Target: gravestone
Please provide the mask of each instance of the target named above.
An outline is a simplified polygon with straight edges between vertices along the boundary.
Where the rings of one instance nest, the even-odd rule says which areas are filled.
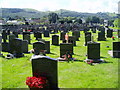
[[[2,36],[0,34],[0,57],[2,54],[1,55],[2,48],[2,44],[1,46],[2,40]]]
[[[74,47],[75,45],[76,47],[76,40],[75,36],[69,36],[68,43],[72,43]]]
[[[79,41],[80,33],[81,32],[76,30],[72,32],[72,36],[74,36],[76,41]]]
[[[47,50],[46,53],[50,53],[50,41],[45,41],[45,50]]]
[[[9,52],[9,43],[7,42],[2,42],[2,51],[5,52]]]
[[[42,33],[41,32],[37,32],[35,36],[37,41],[39,37],[40,38],[42,39]]]
[[[23,54],[24,53],[28,53],[28,41],[27,40],[23,40],[22,43]]]
[[[108,29],[107,32],[107,37],[110,38],[113,36],[113,30],[112,29]]]
[[[100,43],[99,43],[93,42],[95,43],[91,42],[93,43],[89,42],[88,41],[87,51],[87,55],[88,59],[100,59]]]
[[[38,42],[39,41],[45,42],[45,40],[40,38],[38,38]]]
[[[119,39],[120,37],[120,30],[117,31],[118,37]]]
[[[103,32],[98,32],[98,41],[105,41],[106,40],[105,35],[105,33]]]
[[[57,35],[52,35],[52,45],[59,45],[59,36]]]
[[[7,30],[7,35],[10,35],[10,30]]]
[[[49,37],[49,32],[50,31],[46,30],[44,32],[44,37]]]
[[[48,89],[49,87],[49,90],[54,90],[55,89],[56,90],[58,87],[58,71],[56,70],[58,70],[57,66],[58,68],[57,61],[57,60],[50,58],[46,56],[39,56],[41,55],[37,56],[39,55],[35,56],[37,55],[34,56],[31,58],[32,62],[32,72],[33,76],[39,77],[40,76],[46,77],[48,81],[49,85]]]
[[[18,32],[17,31],[13,31],[13,33],[16,37],[17,39],[18,37]]]
[[[14,39],[17,37],[13,34],[9,35],[9,48],[10,48],[9,52],[13,54],[14,50]]]
[[[45,50],[45,43],[41,41],[40,41],[33,43],[34,54],[37,55],[39,55],[41,51],[41,50]]]
[[[23,40],[27,40],[29,44],[31,43],[30,34],[23,34]]]
[[[87,44],[90,40],[91,42],[91,32],[85,32],[85,46],[87,46]]]
[[[2,35],[3,42],[6,42],[7,38],[7,35],[6,30],[3,30]]]
[[[23,57],[24,56],[23,51],[23,45],[22,47],[23,42],[22,39],[17,38],[13,39],[13,45],[12,43],[13,47],[12,47],[14,51],[13,52],[14,56],[18,58],[21,57]]]
[[[65,40],[65,37],[66,33],[65,32],[61,32],[60,36],[60,40]]]
[[[120,42],[113,42],[113,57],[116,58],[120,58]]]
[[[67,53],[65,52],[69,52],[73,54],[73,44],[71,43],[60,43],[60,57],[61,57]]]

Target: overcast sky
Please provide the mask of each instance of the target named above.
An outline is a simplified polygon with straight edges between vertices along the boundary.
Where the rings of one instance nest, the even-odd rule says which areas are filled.
[[[113,12],[111,13],[116,12],[117,14],[118,10],[118,3],[120,0],[0,0],[0,4],[1,4],[0,6],[3,8],[30,8],[35,9],[41,11],[46,11],[50,10],[53,11],[61,9],[65,9],[74,11],[83,12],[89,12],[93,13],[100,12]]]

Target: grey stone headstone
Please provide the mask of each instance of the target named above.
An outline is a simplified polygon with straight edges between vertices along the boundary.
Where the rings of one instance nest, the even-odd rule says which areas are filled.
[[[100,43],[94,43],[96,42],[93,43],[89,42],[87,48],[87,55],[88,59],[100,59]]]
[[[113,57],[116,58],[120,58],[120,42],[113,42]]]
[[[61,57],[67,53],[65,52],[69,52],[73,54],[73,44],[71,43],[60,43],[60,57]]]
[[[57,35],[53,35],[52,38],[52,45],[59,45],[59,36]]]
[[[45,50],[45,43],[41,41],[40,41],[33,43],[34,54],[37,55],[39,55],[41,51],[41,50]]]
[[[57,66],[58,68],[57,61],[54,59],[50,58],[46,56],[43,56],[37,55],[35,56],[34,56],[31,58],[32,62],[32,70],[33,76],[39,77],[40,76],[46,77],[48,79],[49,87],[49,88],[53,88],[51,89],[50,90],[54,89],[53,90],[58,88],[58,71],[56,70],[58,70]]]
[[[23,40],[22,45],[23,53],[28,53],[28,41],[27,40]]]

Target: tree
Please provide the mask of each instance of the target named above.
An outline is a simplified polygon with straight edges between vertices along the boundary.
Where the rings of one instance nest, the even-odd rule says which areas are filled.
[[[56,23],[56,22],[58,19],[58,15],[55,13],[49,13],[48,18],[51,24],[52,23]]]
[[[81,18],[78,18],[78,20],[77,18],[75,22],[79,22],[77,23],[82,24],[82,22]]]
[[[92,21],[91,17],[87,17],[86,19],[86,23],[90,23]]]
[[[118,18],[116,18],[113,23],[115,27],[120,27],[120,19]]]
[[[92,23],[100,23],[100,21],[99,17],[93,16],[92,19]]]

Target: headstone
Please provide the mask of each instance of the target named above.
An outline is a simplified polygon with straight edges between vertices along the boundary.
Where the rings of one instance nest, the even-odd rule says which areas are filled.
[[[60,40],[65,40],[65,37],[66,33],[65,32],[61,32],[60,36]]]
[[[85,32],[85,46],[87,46],[87,44],[90,40],[91,42],[91,32]]]
[[[5,52],[9,52],[9,43],[7,42],[2,42],[2,51]]]
[[[31,40],[29,32],[28,34],[25,34],[24,32],[23,36],[23,40],[27,40],[30,45],[31,41]]]
[[[78,41],[79,41],[80,33],[81,32],[76,30],[72,32],[72,36],[75,36],[75,40]]]
[[[19,57],[23,57],[24,56],[23,51],[23,47],[22,46],[23,42],[22,39],[17,38],[13,39],[13,45],[12,43],[13,47],[12,47],[14,51],[13,52],[14,56],[18,58]]]
[[[7,35],[10,35],[10,30],[7,30]]]
[[[52,45],[59,45],[59,36],[57,35],[53,35],[52,38]]]
[[[68,43],[72,43],[74,47],[75,45],[76,47],[76,40],[75,36],[69,36]]]
[[[46,30],[44,32],[44,37],[49,37],[49,32],[50,31]]]
[[[60,57],[61,57],[67,53],[65,52],[69,52],[73,54],[73,44],[71,43],[60,43]]]
[[[50,41],[45,41],[45,47],[46,53],[50,53]]]
[[[116,58],[120,58],[120,42],[113,42],[113,57]]]
[[[6,30],[3,30],[2,35],[3,42],[6,42],[7,38],[7,35]]]
[[[120,30],[116,31],[118,32],[118,38],[120,38]]]
[[[105,41],[106,40],[105,35],[105,33],[103,32],[98,32],[98,41]]]
[[[31,58],[32,62],[32,72],[33,76],[39,77],[40,76],[46,77],[48,79],[49,87],[50,90],[54,90],[55,89],[56,90],[58,87],[58,71],[56,70],[58,70],[57,66],[58,68],[57,61],[57,60],[50,58],[46,56],[39,56],[41,55],[38,56],[36,55]]]
[[[113,36],[113,30],[112,29],[108,29],[107,32],[107,37],[110,38]]]
[[[38,40],[38,38],[42,38],[42,33],[41,32],[37,32],[35,36],[36,36],[36,40]]]
[[[41,41],[40,41],[33,43],[34,54],[37,55],[39,55],[41,51],[41,50],[45,50],[45,43]]]
[[[17,39],[18,37],[18,32],[17,31],[13,31],[13,33],[16,37]]]
[[[9,52],[13,54],[14,50],[14,39],[17,37],[13,34],[9,35],[9,48],[10,48]]]
[[[27,40],[23,40],[22,45],[23,53],[28,53],[28,41]]]
[[[2,36],[0,36],[0,57],[2,54],[1,55],[2,48],[2,44],[1,46],[2,40]]]
[[[88,59],[100,59],[100,43],[97,43],[93,42],[95,43],[88,42],[87,51],[87,55]]]

